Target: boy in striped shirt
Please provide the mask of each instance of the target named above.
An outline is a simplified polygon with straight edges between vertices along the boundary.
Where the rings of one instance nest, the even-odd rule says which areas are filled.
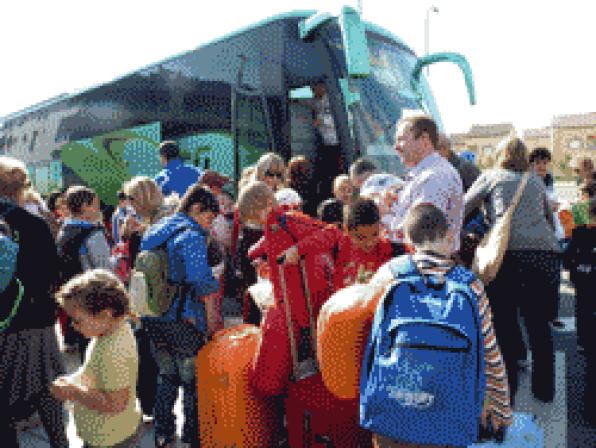
[[[440,282],[454,266],[452,243],[445,214],[435,206],[429,203],[422,203],[411,208],[404,223],[404,229],[407,241],[416,249],[412,257],[420,273],[425,277],[431,276]],[[476,295],[483,332],[486,384],[486,390],[482,418],[483,427],[487,426],[489,422],[496,433],[512,424],[512,412],[506,370],[500,350],[496,340],[489,301],[481,281],[476,279],[470,286]],[[393,275],[389,268],[389,264],[384,264],[379,270],[369,284],[375,291],[387,283],[383,280],[392,281]],[[376,446],[380,448],[409,447],[379,435],[375,435]]]

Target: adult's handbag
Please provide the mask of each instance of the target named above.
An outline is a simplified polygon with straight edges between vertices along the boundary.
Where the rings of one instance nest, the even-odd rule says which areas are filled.
[[[522,178],[511,204],[503,215],[497,219],[495,223],[484,237],[476,249],[475,255],[472,264],[472,269],[482,281],[486,284],[490,283],[496,276],[502,264],[503,259],[509,243],[512,216],[518,204],[530,176],[530,172],[526,172]]]

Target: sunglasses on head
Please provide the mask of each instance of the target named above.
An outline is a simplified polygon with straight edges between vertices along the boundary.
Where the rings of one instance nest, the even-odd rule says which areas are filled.
[[[283,173],[270,171],[269,170],[265,172],[265,176],[270,177],[276,177],[280,179],[283,179]]]

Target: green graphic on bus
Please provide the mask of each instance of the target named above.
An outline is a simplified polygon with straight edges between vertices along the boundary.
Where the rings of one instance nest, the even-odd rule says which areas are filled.
[[[71,170],[80,178],[83,183],[96,191],[100,199],[106,204],[115,205],[117,201],[116,194],[124,182],[137,175],[155,176],[160,169],[158,150],[160,138],[160,123],[155,123],[128,129],[116,131],[86,139],[66,143],[61,148],[61,159],[65,166]]]

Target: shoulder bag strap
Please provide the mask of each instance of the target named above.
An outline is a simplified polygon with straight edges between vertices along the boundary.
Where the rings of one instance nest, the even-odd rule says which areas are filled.
[[[522,178],[519,185],[517,190],[513,198],[512,202],[510,206],[512,211],[511,213],[513,213],[517,207],[519,202],[521,198],[521,196],[528,182],[530,174],[531,174],[530,171],[527,171]]]

